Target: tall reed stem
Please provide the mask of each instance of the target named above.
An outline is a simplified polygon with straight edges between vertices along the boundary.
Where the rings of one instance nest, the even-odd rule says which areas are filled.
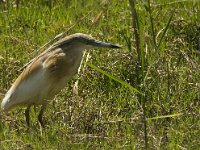
[[[137,81],[138,89],[141,91],[143,91],[144,95],[139,94],[137,95],[140,102],[142,106],[143,112],[143,117],[144,133],[145,149],[149,148],[148,147],[148,138],[147,127],[146,110],[146,103],[145,88],[144,86],[141,86],[143,82],[144,78],[145,69],[144,66],[144,53],[141,48],[140,35],[138,16],[137,11],[135,5],[135,1],[133,0],[129,0],[130,6],[131,6],[132,18],[133,23],[132,25],[133,31],[133,35],[135,39],[136,50],[137,54],[137,59],[138,57],[136,70],[137,76]]]

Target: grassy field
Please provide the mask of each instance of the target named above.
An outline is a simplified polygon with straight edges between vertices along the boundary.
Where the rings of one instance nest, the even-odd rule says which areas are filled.
[[[139,37],[134,38],[132,10],[128,0],[54,0],[50,1],[46,0],[21,0],[18,6],[12,0],[8,4],[0,3],[0,93],[2,97],[19,74],[23,65],[43,51],[40,47],[60,33],[64,32],[70,34],[79,32],[90,34],[97,39],[123,45],[122,49],[113,50],[109,49],[96,49],[86,52],[80,73],[67,83],[65,88],[50,103],[44,115],[46,127],[42,129],[36,119],[40,108],[35,107],[31,108],[31,128],[27,130],[24,114],[25,108],[17,108],[7,113],[0,111],[0,150],[15,149],[146,149],[199,149],[200,141],[200,69],[200,2],[193,0],[151,0],[150,7],[147,2],[137,1],[135,6],[138,17],[137,23]],[[76,81],[78,81],[78,94],[72,90]],[[139,53],[135,43],[139,44]],[[138,94],[135,90],[136,89],[143,94]]]

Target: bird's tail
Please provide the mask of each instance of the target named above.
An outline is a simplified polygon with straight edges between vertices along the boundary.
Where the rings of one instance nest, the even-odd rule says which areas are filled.
[[[3,111],[7,111],[11,109],[13,106],[13,102],[12,104],[11,97],[12,97],[10,93],[9,92],[7,93],[6,94],[1,103],[1,108]]]

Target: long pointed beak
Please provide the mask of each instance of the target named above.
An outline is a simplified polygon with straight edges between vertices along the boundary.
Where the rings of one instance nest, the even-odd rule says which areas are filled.
[[[104,42],[96,40],[91,44],[91,45],[95,47],[109,48],[120,48],[122,47],[109,43]]]

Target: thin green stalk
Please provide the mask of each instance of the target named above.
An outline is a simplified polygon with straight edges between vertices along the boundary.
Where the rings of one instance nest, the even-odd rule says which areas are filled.
[[[145,91],[145,87],[143,85],[141,88],[141,83],[143,82],[145,69],[144,66],[145,62],[144,61],[144,54],[143,50],[140,48],[141,42],[140,44],[139,28],[139,24],[137,11],[135,5],[135,1],[133,0],[129,0],[129,2],[131,7],[132,17],[133,25],[132,23],[133,30],[133,34],[135,38],[136,52],[137,50],[138,59],[138,63],[136,73],[137,71],[137,81],[138,87],[140,90],[141,91]],[[144,92],[144,95],[138,95],[138,98],[141,102],[143,110],[143,117],[144,133],[145,149],[148,149],[148,136],[147,127],[146,110],[146,97]]]
[[[135,8],[135,2],[133,0],[129,0],[130,5],[131,7],[132,19],[133,23],[132,25],[134,32],[135,41],[137,54],[138,56],[138,62],[140,66],[141,64],[141,56],[140,45],[139,30],[139,25],[137,12]]]
[[[160,46],[163,41],[164,37],[165,36],[171,22],[174,14],[175,10],[173,10],[167,23],[162,34],[157,47],[159,49]]]
[[[156,51],[157,51],[157,47],[156,38],[155,32],[154,28],[155,30],[154,26],[152,14],[150,3],[150,0],[147,0],[147,4],[148,6],[146,8],[147,12],[148,10],[149,15],[151,30],[152,34],[153,46],[155,50]]]
[[[159,40],[157,48],[159,49],[167,32],[169,28],[169,26],[171,22],[175,11],[173,10],[167,23],[161,36],[160,40]],[[148,67],[146,74],[144,78],[144,82],[145,82],[150,72],[150,69],[154,66],[155,60],[156,60],[158,55],[159,55],[160,51],[158,52],[156,52],[155,55],[154,59],[152,60]]]

